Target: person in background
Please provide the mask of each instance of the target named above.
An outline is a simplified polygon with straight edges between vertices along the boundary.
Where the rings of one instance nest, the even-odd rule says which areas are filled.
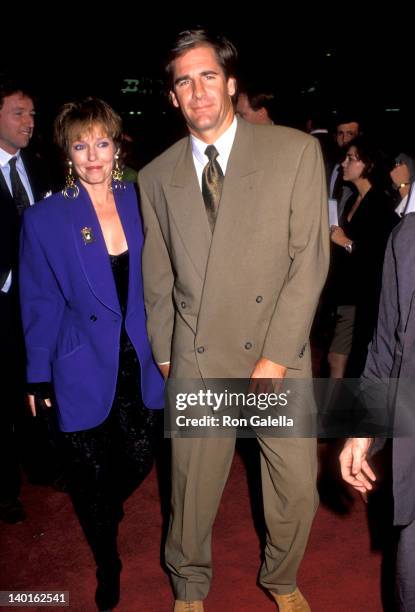
[[[410,205],[412,198],[409,197],[415,177],[415,166],[414,161],[411,157],[404,153],[400,153],[395,157],[394,166],[390,172],[390,176],[394,187],[398,195],[398,204],[395,209],[396,214],[400,217],[404,216],[410,212],[414,212],[414,204]]]
[[[236,111],[238,115],[248,122],[256,124],[269,125],[273,124],[275,97],[273,93],[257,86],[248,85],[240,91],[237,98]]]
[[[346,203],[343,215],[340,219],[340,224],[331,226],[331,239],[334,246],[332,275],[329,281],[329,298],[336,309],[336,324],[328,355],[331,378],[343,378],[346,373],[350,377],[358,377],[362,372],[366,358],[368,345],[372,337],[376,321],[381,285],[381,273],[385,249],[390,233],[399,220],[393,209],[393,203],[387,192],[388,174],[386,163],[380,150],[367,137],[359,136],[350,143],[342,165],[345,180],[353,184],[358,196],[352,195]]]
[[[24,214],[20,255],[20,286],[22,315],[27,354],[27,374],[31,412],[36,413],[35,398],[56,409],[60,426],[69,493],[97,566],[96,604],[100,610],[111,609],[119,602],[121,564],[117,547],[117,528],[123,516],[123,502],[142,481],[152,467],[154,441],[158,431],[158,410],[163,404],[163,381],[152,355],[147,337],[141,273],[142,230],[134,185],[122,183],[119,165],[121,134],[121,118],[103,101],[94,97],[63,105],[54,124],[55,139],[67,160],[67,177],[65,189],[38,204]]]
[[[408,214],[392,232],[385,254],[379,312],[376,329],[370,346],[362,380],[362,387],[376,390],[376,411],[388,411],[388,403],[383,401],[386,396],[391,397],[389,389],[393,389],[393,407],[395,435],[392,439],[392,475],[394,535],[396,543],[396,605],[393,609],[402,612],[415,611],[415,452],[413,407],[415,371],[415,353],[413,349],[415,340],[415,306],[413,297],[415,290],[415,214]],[[370,463],[370,456],[386,442],[377,437],[375,444],[373,438],[348,438],[340,455],[341,472],[345,481],[365,496],[373,490],[376,477],[374,470]],[[389,414],[379,414],[388,420]],[[404,421],[404,431],[401,425]]]
[[[51,483],[56,476],[54,450],[49,444],[50,440],[43,437],[49,435],[49,426],[45,423],[45,429],[40,429],[29,416],[25,401],[25,356],[18,295],[18,246],[22,212],[47,194],[49,187],[47,173],[41,163],[27,151],[35,127],[35,108],[32,94],[23,83],[6,79],[0,82],[0,222],[1,228],[0,251],[0,351],[1,371],[0,444],[0,519],[8,523],[17,523],[25,519],[25,512],[20,500],[20,465],[22,464],[31,482]]]

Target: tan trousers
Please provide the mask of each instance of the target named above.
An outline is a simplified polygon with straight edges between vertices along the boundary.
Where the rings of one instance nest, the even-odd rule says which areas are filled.
[[[206,438],[173,438],[172,443],[172,512],[166,546],[166,563],[170,570],[176,598],[183,600],[204,600],[209,592],[212,573],[211,552],[211,534],[214,521],[233,458],[235,443],[235,438]],[[297,570],[302,559],[318,502],[316,487],[317,460],[315,439],[280,438],[258,438],[261,452],[261,470],[267,537],[264,562],[261,569],[260,580],[264,587],[281,595],[295,591]]]

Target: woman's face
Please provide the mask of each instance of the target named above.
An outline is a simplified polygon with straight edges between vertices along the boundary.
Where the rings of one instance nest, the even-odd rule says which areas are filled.
[[[111,183],[111,175],[113,168],[116,149],[114,142],[106,133],[102,125],[98,124],[92,126],[91,129],[71,141],[69,149],[69,155],[74,167],[75,172],[82,181],[90,185],[107,184]]]
[[[342,163],[344,180],[352,182],[356,181],[360,178],[365,167],[365,164],[358,158],[357,150],[355,146],[351,146],[348,150],[345,158]]]

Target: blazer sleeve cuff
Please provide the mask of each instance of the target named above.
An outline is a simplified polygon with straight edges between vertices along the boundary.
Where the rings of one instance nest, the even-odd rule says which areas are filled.
[[[42,382],[50,382],[52,379],[52,371],[50,359],[49,350],[44,348],[39,348],[33,349],[27,354],[27,379],[29,383]]]

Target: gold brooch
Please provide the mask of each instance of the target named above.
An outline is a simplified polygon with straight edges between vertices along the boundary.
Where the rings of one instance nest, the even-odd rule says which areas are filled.
[[[94,237],[92,232],[92,228],[88,227],[83,227],[85,228],[82,228],[81,232],[84,243],[85,244],[89,244],[93,242],[94,242]]]

